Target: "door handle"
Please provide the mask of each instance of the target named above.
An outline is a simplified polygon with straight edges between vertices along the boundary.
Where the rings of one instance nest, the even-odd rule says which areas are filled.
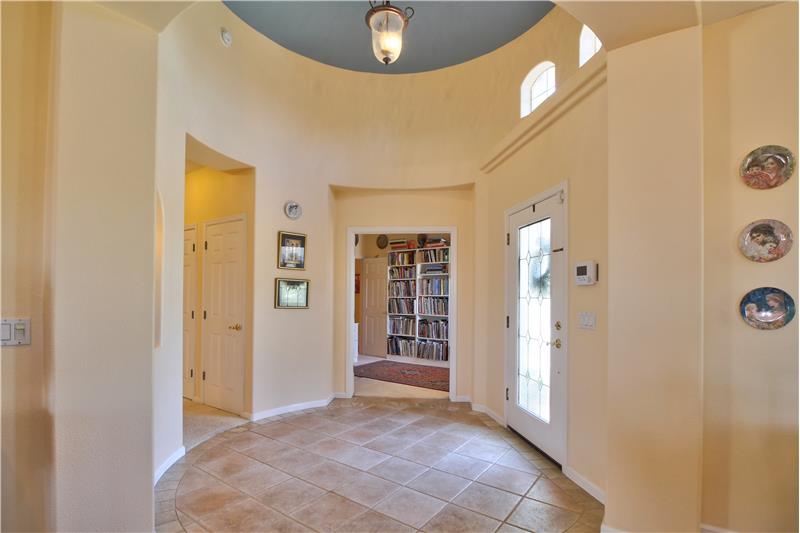
[[[241,324],[238,323],[234,325],[229,325],[228,328],[229,330],[233,330],[238,331],[242,329],[242,328]]]
[[[554,346],[556,348],[560,349],[562,344],[561,341],[561,339],[556,339],[555,341],[551,343],[549,342],[546,344]]]

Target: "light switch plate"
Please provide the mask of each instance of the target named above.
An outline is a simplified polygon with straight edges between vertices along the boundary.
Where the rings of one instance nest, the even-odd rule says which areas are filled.
[[[11,319],[2,319],[0,326],[2,334],[0,337],[0,345],[5,346],[31,345],[30,322],[30,318],[13,318]]]
[[[583,329],[596,330],[596,313],[590,312],[579,312],[579,328]]]

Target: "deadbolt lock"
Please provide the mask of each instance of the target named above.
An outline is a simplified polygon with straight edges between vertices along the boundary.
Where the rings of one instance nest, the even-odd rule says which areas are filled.
[[[561,347],[561,340],[557,338],[553,344],[556,348],[560,349]]]
[[[560,331],[562,326],[561,325],[560,321],[556,321],[555,325],[555,329],[559,331]]]

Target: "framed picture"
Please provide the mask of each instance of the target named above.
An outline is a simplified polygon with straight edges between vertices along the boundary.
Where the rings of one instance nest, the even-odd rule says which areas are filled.
[[[310,281],[303,279],[294,279],[276,278],[275,283],[275,308],[280,309],[304,309],[308,308],[308,297]]]
[[[278,268],[282,269],[301,270],[305,270],[305,253],[307,236],[304,234],[292,233],[280,231],[278,235]]]

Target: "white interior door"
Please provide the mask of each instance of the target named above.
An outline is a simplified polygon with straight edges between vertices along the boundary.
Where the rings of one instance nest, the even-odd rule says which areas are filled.
[[[362,321],[360,337],[362,354],[385,357],[387,353],[387,291],[388,261],[386,257],[380,258],[369,258],[362,261],[361,289],[362,301]]]
[[[196,318],[197,284],[196,237],[197,231],[194,226],[185,228],[184,237],[183,310],[183,396],[193,400],[195,396],[195,380],[194,376],[195,360]]]
[[[245,295],[246,253],[245,224],[243,219],[229,221],[205,223],[203,287],[204,320],[203,325],[203,382],[205,403],[224,410],[239,414],[244,410],[245,313]]]
[[[508,283],[509,323],[507,344],[507,424],[558,462],[564,464],[566,457],[566,392],[567,376],[566,353],[566,277],[563,248],[565,244],[563,195],[556,195],[510,215],[508,249]]]

